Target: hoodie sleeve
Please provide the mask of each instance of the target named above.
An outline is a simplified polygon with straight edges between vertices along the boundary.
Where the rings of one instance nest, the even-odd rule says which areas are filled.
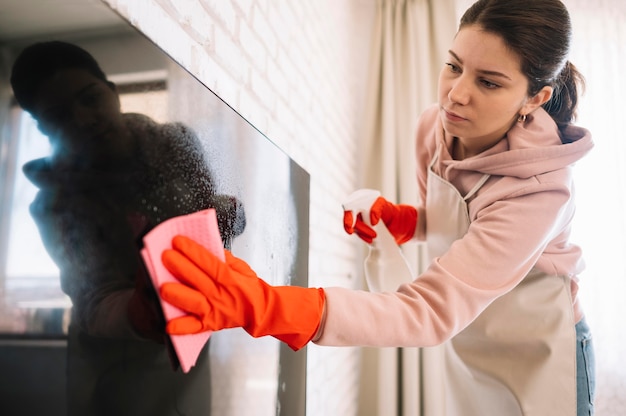
[[[385,347],[418,347],[438,345],[454,336],[472,322],[489,304],[515,287],[538,264],[548,272],[570,275],[576,270],[563,267],[576,262],[558,260],[558,255],[549,260],[543,257],[547,247],[567,233],[573,210],[571,201],[569,168],[524,180],[511,178],[501,179],[515,183],[492,183],[490,191],[472,202],[473,221],[466,235],[455,242],[443,256],[433,260],[425,272],[410,284],[402,285],[396,292],[377,294],[340,288],[326,289],[327,314],[322,335],[316,342],[322,345],[355,345]],[[563,256],[578,256],[575,252],[563,246]]]

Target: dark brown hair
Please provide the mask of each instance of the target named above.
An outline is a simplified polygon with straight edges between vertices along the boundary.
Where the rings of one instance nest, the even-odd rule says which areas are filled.
[[[47,80],[53,77],[58,71],[70,68],[84,69],[97,78],[108,83],[106,76],[93,56],[83,49],[76,45],[60,41],[48,41],[33,44],[25,48],[19,55],[13,64],[10,82],[17,102],[23,109],[32,113],[40,87]]]
[[[487,32],[500,36],[511,50],[521,58],[521,69],[529,81],[528,95],[533,96],[545,86],[554,87],[552,98],[542,106],[551,115],[561,130],[575,120],[579,88],[584,88],[584,78],[568,59],[570,49],[572,28],[569,13],[564,4],[558,0],[479,0],[470,7],[461,18],[459,29],[471,25],[477,25]]]

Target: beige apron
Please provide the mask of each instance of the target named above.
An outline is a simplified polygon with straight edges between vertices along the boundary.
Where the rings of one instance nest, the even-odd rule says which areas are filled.
[[[575,330],[569,278],[548,275],[534,268],[517,287],[495,301],[470,325],[451,340],[438,347],[424,349],[424,416],[430,416],[576,416],[576,369]],[[433,173],[432,168],[437,159],[435,155],[429,168],[427,184],[427,233],[428,255],[431,260],[444,254],[455,240],[459,239],[467,232],[470,223],[467,202],[490,176],[486,174],[464,198],[450,183]]]

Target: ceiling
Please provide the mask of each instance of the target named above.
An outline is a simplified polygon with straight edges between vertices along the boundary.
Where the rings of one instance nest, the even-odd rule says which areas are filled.
[[[0,42],[4,42],[32,38],[51,33],[55,34],[86,30],[99,30],[122,25],[121,18],[100,0],[0,0]]]

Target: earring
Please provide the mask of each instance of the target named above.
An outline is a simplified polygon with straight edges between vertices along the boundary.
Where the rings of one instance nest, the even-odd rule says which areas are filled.
[[[520,114],[517,121],[520,123],[524,123],[526,121],[527,117],[527,115],[525,114]]]

